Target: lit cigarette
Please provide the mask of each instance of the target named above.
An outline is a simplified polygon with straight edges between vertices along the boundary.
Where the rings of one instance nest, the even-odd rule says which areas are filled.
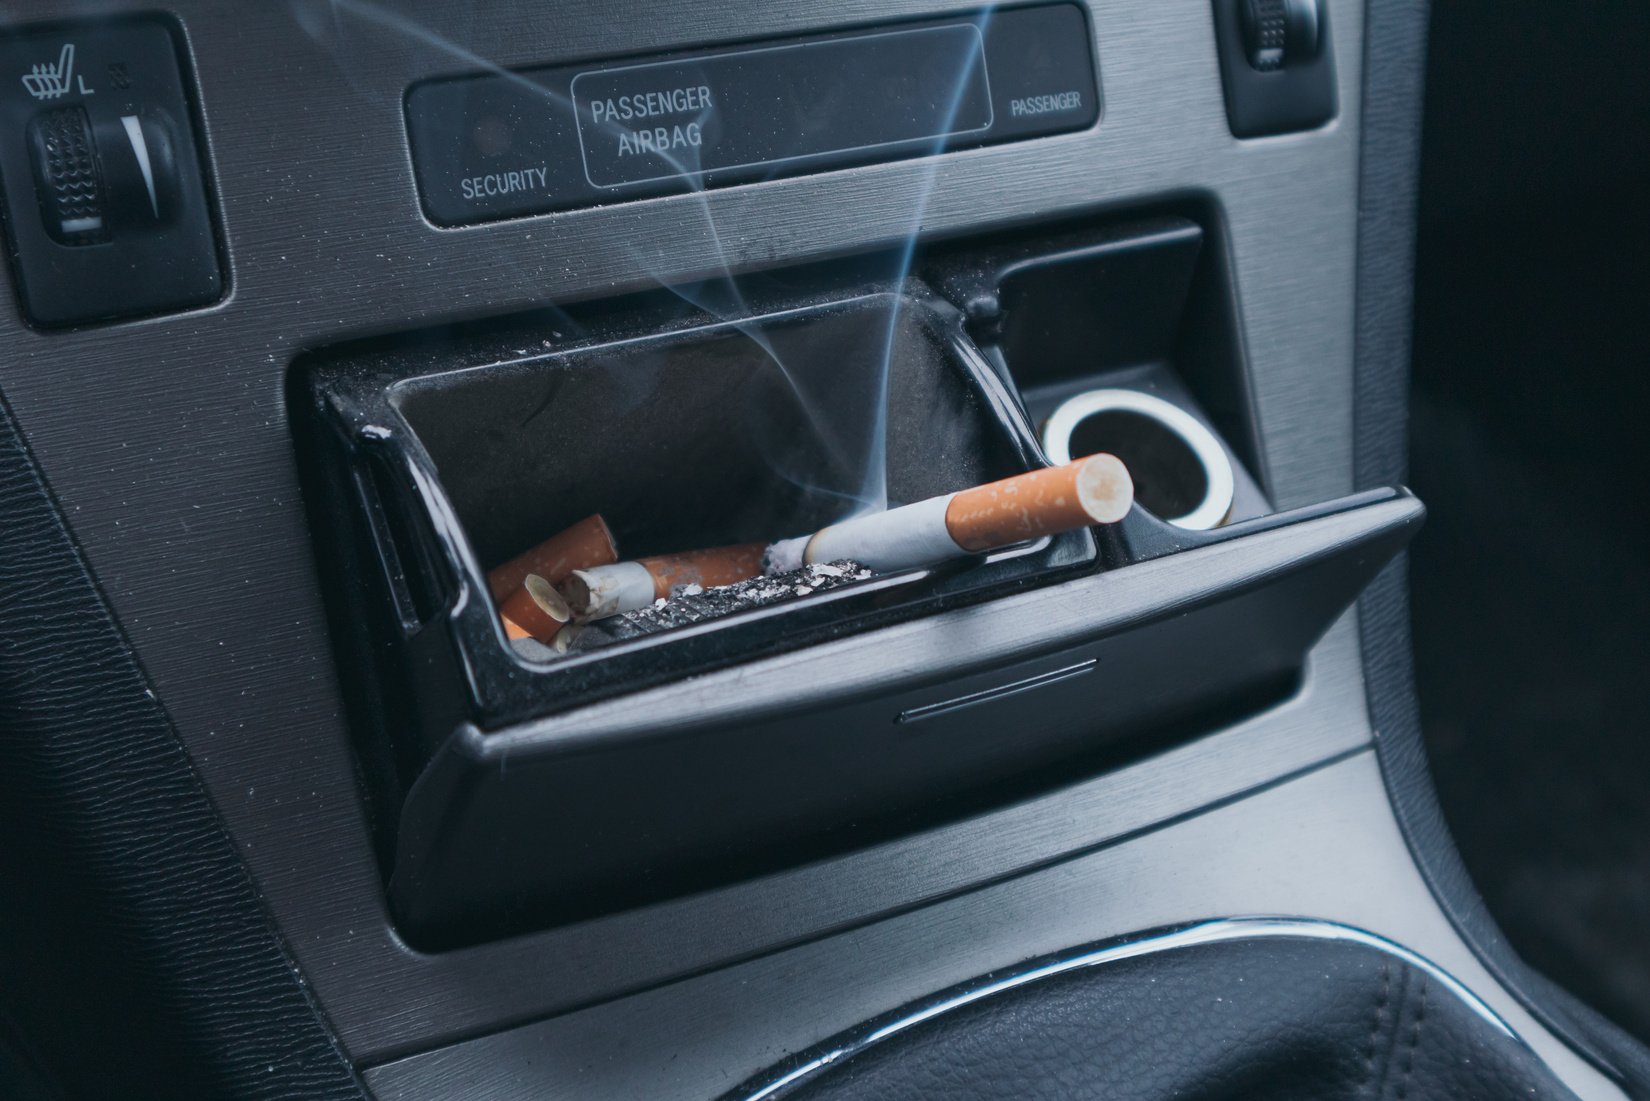
[[[815,534],[774,544],[768,549],[764,564],[768,573],[784,572],[800,565],[851,559],[881,573],[918,567],[1096,524],[1116,523],[1128,513],[1133,501],[1133,484],[1125,464],[1110,454],[1096,454],[1064,466],[1042,469],[959,492],[843,521]]]
[[[571,609],[574,619],[581,622],[645,608],[658,599],[665,599],[690,586],[709,588],[731,584],[761,574],[765,545],[747,544],[639,559],[573,571],[558,588]]]
[[[506,563],[488,572],[487,579],[494,601],[502,601],[522,586],[529,574],[537,574],[553,586],[560,583],[575,570],[614,563],[618,560],[616,545],[607,524],[600,515],[592,515],[548,539]]]
[[[1101,453],[1062,466],[1038,470],[953,494],[945,515],[946,529],[963,550],[979,552],[1095,524],[1110,524],[1122,520],[1133,504],[1133,482],[1125,465],[1114,456]]]
[[[513,639],[531,637],[541,642],[549,642],[571,618],[571,612],[566,602],[546,578],[536,574],[528,574],[521,586],[503,600],[500,606],[500,613],[508,638]]]

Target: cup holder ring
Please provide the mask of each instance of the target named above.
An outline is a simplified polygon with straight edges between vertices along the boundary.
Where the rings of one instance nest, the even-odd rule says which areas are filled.
[[[1134,474],[1141,505],[1168,523],[1186,530],[1210,530],[1226,522],[1232,510],[1236,475],[1225,447],[1210,429],[1183,409],[1159,397],[1133,389],[1107,388],[1081,392],[1060,404],[1042,427],[1042,442],[1049,460],[1057,466],[1100,450],[1118,455]]]

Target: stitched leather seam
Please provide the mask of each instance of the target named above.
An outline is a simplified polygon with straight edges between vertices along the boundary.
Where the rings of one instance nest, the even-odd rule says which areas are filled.
[[[1382,961],[1381,970],[1381,983],[1375,999],[1366,1048],[1365,1061],[1366,1066],[1365,1081],[1359,1094],[1369,1093],[1373,1095],[1377,1078],[1376,1069],[1376,1057],[1380,1030],[1390,992],[1391,968],[1390,963]]]
[[[1426,1010],[1428,985],[1428,977],[1422,973],[1420,977],[1420,989],[1417,1009],[1410,1034],[1402,1074],[1396,1092],[1396,1097],[1401,1101],[1405,1101],[1414,1068]]]
[[[1406,1011],[1410,998],[1410,988],[1416,973],[1414,969],[1406,964],[1397,964],[1394,979],[1394,990],[1390,1001],[1391,1011],[1383,1027],[1384,1055],[1380,1061],[1380,1084],[1375,1096],[1383,1099],[1393,1096],[1392,1084],[1392,1074],[1398,1063]]]

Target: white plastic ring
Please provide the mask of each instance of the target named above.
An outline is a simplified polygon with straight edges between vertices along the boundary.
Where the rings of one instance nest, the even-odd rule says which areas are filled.
[[[1081,422],[1098,413],[1113,411],[1132,412],[1154,420],[1180,438],[1194,454],[1206,477],[1206,493],[1195,507],[1180,517],[1163,517],[1164,521],[1187,530],[1210,530],[1225,521],[1231,510],[1235,489],[1234,472],[1224,447],[1211,431],[1193,416],[1164,399],[1139,391],[1123,389],[1101,389],[1082,392],[1063,402],[1046,422],[1042,434],[1045,451],[1053,464],[1062,465],[1071,461],[1070,439]]]

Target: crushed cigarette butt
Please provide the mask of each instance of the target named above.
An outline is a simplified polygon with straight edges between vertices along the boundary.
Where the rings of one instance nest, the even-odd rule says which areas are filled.
[[[561,596],[543,576],[529,573],[522,584],[500,604],[500,615],[509,638],[531,637],[543,642],[554,636],[571,617],[571,611]]]
[[[681,595],[691,589],[732,584],[761,574],[764,544],[744,544],[650,557],[587,569],[574,570],[557,587],[570,606],[576,621],[583,622],[641,609],[658,600]]]

